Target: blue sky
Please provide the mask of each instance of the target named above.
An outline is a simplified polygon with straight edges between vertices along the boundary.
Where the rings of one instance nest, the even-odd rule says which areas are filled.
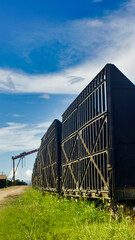
[[[22,152],[31,150],[39,147],[41,138],[51,123],[56,117],[61,121],[61,116],[64,111],[80,92],[104,66],[107,63],[114,63],[131,81],[135,83],[135,69],[134,65],[135,59],[135,0],[126,1],[100,0],[69,0],[65,1],[61,0],[40,0],[36,1],[30,0],[25,0],[21,1],[15,0],[0,1],[0,103],[1,107],[0,116],[0,172],[5,172],[9,177],[12,170],[11,156],[16,155]],[[26,165],[23,169],[19,167],[17,175],[18,178],[26,180],[30,179],[31,172],[36,154],[34,154],[26,157]]]

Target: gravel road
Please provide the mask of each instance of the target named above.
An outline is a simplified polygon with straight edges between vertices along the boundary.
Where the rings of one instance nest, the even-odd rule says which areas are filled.
[[[0,189],[0,203],[8,199],[10,199],[20,195],[24,193],[29,186],[11,186],[13,187],[3,188],[5,189]]]

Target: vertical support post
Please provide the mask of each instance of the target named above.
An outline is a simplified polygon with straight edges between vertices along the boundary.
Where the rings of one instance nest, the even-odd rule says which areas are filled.
[[[13,162],[13,184],[15,184],[15,160],[16,159],[12,158]]]

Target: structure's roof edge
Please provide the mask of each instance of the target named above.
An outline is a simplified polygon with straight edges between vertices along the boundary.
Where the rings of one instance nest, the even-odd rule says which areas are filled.
[[[73,106],[74,109],[76,109],[75,105],[77,104],[75,104],[78,98],[82,96],[84,91],[93,83],[94,83],[95,80],[98,79],[99,76],[106,71],[107,72],[108,70],[111,74],[112,78],[111,78],[113,82],[112,87],[116,87],[115,86],[118,88],[119,87],[125,88],[126,87],[130,88],[134,88],[135,86],[119,69],[113,64],[111,63],[107,63],[100,71],[88,84],[75,99],[64,112],[62,115],[62,118],[69,110]],[[117,80],[115,74],[119,75],[118,76],[119,81],[117,83]],[[123,83],[123,87],[122,85]]]
[[[0,180],[4,180],[8,177],[6,175],[0,175]]]
[[[77,99],[78,97],[79,99],[79,97],[82,93],[89,85],[91,83],[92,83],[93,80],[97,78],[97,77],[106,67],[111,66],[114,64],[108,63],[101,69],[103,70],[99,70],[101,71],[93,78],[81,92],[80,94],[79,92],[79,94],[75,99],[64,112],[62,115],[63,118],[63,116],[68,110],[75,102]]]

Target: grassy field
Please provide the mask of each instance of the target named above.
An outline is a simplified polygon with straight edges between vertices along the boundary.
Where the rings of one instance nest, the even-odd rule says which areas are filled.
[[[135,224],[129,219],[123,218],[119,221],[114,220],[107,212],[106,210],[99,208],[101,207],[96,208],[93,203],[90,204],[89,202],[82,200],[75,202],[73,199],[69,200],[65,198],[60,198],[48,194],[42,195],[41,192],[35,190],[30,188],[25,194],[18,198],[5,202],[0,208],[0,240],[23,240],[27,239],[36,240],[56,239],[63,240],[67,239],[78,240],[93,239],[98,240],[99,239],[105,240],[114,239],[123,240],[130,239],[135,239]]]

